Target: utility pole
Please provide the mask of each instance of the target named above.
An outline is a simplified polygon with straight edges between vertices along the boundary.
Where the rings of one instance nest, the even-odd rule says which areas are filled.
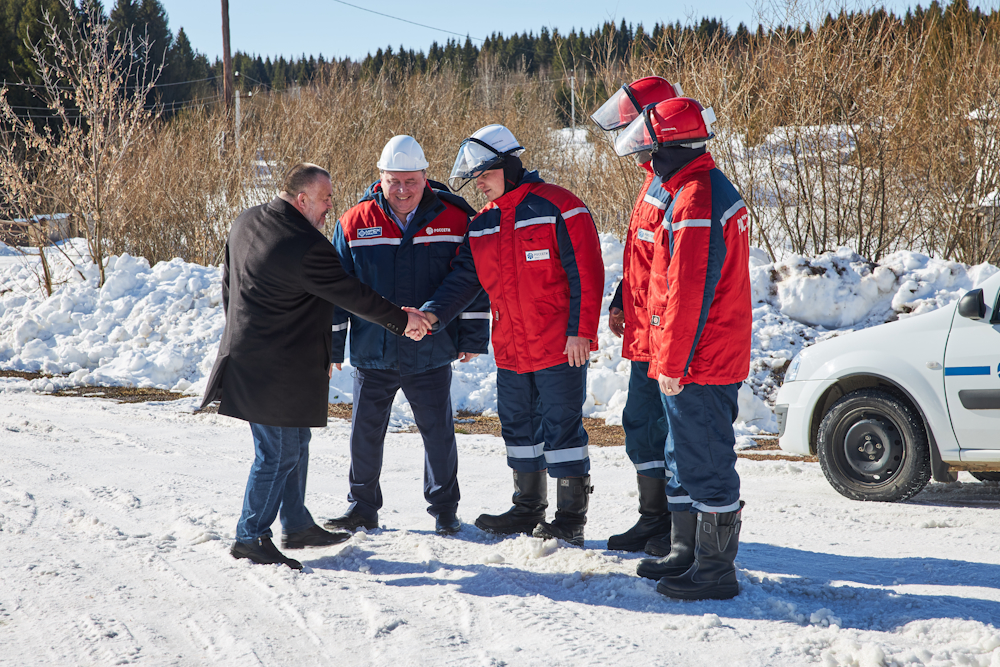
[[[234,132],[235,144],[237,153],[239,152],[240,142],[241,117],[240,102],[240,90],[235,90],[235,119]]]
[[[234,93],[234,84],[233,69],[230,46],[229,9],[229,0],[221,0],[222,16],[223,60],[223,95],[225,107],[227,111],[231,111],[233,107]]]
[[[571,88],[571,121],[572,135],[575,141],[575,69],[570,78]]]

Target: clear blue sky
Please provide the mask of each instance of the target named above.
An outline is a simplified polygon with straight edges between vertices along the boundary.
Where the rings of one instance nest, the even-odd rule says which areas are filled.
[[[754,28],[759,23],[788,22],[785,12],[790,3],[815,7],[823,0],[762,0],[754,3],[743,0],[673,0],[620,2],[613,0],[495,0],[488,2],[448,0],[425,2],[398,0],[349,0],[350,4],[440,29],[421,27],[378,15],[331,0],[230,0],[230,25],[232,49],[267,56],[292,56],[307,55],[359,59],[389,45],[426,51],[433,41],[444,42],[451,37],[470,35],[474,42],[495,32],[507,35],[529,31],[537,34],[540,27],[558,28],[562,34],[579,27],[589,31],[607,20],[641,23],[649,29],[657,22],[696,22],[705,17],[723,19],[733,30],[741,21]],[[221,0],[160,0],[167,12],[172,33],[183,27],[195,49],[214,59],[221,55]],[[862,10],[879,4],[900,14],[918,3],[904,0],[883,0],[868,2],[844,0],[824,4],[820,16],[829,10],[835,13],[841,6]],[[986,10],[998,7],[999,0],[970,0],[969,4]],[[109,8],[115,3],[105,0]]]

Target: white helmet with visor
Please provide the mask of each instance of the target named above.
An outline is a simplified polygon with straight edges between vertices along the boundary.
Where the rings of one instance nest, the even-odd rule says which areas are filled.
[[[449,187],[456,192],[483,173],[497,166],[508,155],[518,156],[525,150],[507,128],[497,123],[480,129],[462,143],[455,161],[449,180]]]

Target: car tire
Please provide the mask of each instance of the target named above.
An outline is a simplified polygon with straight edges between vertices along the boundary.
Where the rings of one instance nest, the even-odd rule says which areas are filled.
[[[985,482],[1000,482],[1000,472],[980,472],[970,472],[971,475],[978,480]]]
[[[914,409],[894,395],[882,390],[867,388],[846,394],[833,405],[824,417],[819,427],[817,442],[818,457],[823,472],[833,488],[847,498],[862,501],[897,502],[908,499],[922,490],[932,476],[928,439],[922,421]]]

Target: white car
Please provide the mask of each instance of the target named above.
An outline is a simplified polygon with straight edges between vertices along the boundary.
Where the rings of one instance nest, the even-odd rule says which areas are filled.
[[[954,481],[958,470],[965,470],[981,480],[1000,480],[1000,274],[995,274],[980,287],[965,294],[956,304],[925,314],[836,337],[804,349],[789,365],[775,404],[781,450],[818,457],[827,480],[840,494],[856,500],[901,501],[919,492],[932,476],[936,481]]]

